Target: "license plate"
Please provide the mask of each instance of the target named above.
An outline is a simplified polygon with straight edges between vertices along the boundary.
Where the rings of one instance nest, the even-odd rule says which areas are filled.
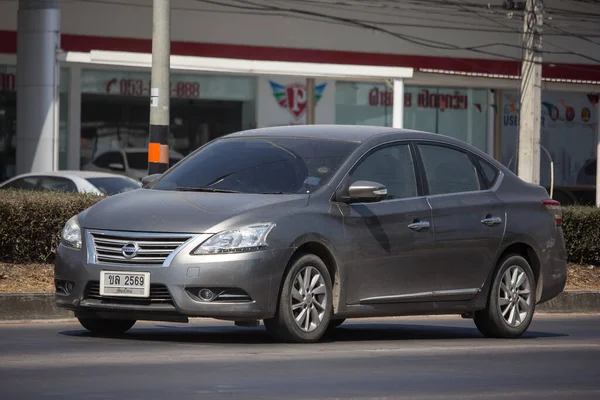
[[[101,271],[100,280],[100,296],[142,297],[149,298],[150,290],[150,272],[136,272],[114,271]]]

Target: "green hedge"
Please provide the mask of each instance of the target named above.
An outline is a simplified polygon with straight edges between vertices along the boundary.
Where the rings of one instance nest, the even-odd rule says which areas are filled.
[[[61,230],[68,219],[104,198],[92,195],[51,192],[41,192],[2,190],[0,194],[0,261],[9,263],[54,262],[54,253],[60,239]],[[600,260],[600,209],[593,207],[563,207],[563,224],[569,261],[580,264],[597,264]]]
[[[573,206],[563,207],[563,228],[565,236],[566,246],[569,262],[580,264],[598,264],[600,261],[600,209],[595,207]]]
[[[59,242],[62,229],[67,220],[104,198],[98,195],[43,191],[7,190],[0,190],[0,261],[8,263],[28,263],[32,262],[50,263],[54,262],[54,253]]]

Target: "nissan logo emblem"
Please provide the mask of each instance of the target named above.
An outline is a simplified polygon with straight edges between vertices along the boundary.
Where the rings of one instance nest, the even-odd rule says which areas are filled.
[[[130,242],[126,244],[121,248],[121,252],[124,257],[129,259],[134,258],[137,254],[139,252],[140,248],[138,244],[134,242]]]

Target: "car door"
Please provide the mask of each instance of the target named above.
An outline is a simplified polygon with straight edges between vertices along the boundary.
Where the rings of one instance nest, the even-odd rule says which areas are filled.
[[[417,147],[424,174],[425,186],[428,194],[427,198],[431,206],[435,231],[436,296],[457,300],[474,296],[484,282],[494,265],[495,257],[503,237],[505,222],[505,207],[490,188],[490,176],[495,179],[493,167],[471,153],[460,148],[443,144],[427,143],[418,143]],[[482,173],[486,167],[486,175]]]
[[[373,149],[350,171],[345,186],[360,180],[372,181],[385,185],[388,193],[388,198],[377,202],[359,202],[340,205],[344,220],[346,245],[349,250],[349,255],[346,261],[347,271],[346,300],[347,304],[388,303],[424,300],[430,295],[433,288],[433,279],[429,264],[430,251],[434,244],[433,230],[431,226],[431,211],[427,200],[419,194],[411,146],[406,141]]]

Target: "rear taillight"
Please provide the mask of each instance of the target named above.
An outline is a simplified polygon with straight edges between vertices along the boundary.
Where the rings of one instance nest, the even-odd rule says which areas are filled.
[[[556,224],[556,226],[561,226],[562,222],[562,213],[561,206],[559,202],[554,200],[543,200],[542,202],[543,204],[552,215],[554,217]]]

